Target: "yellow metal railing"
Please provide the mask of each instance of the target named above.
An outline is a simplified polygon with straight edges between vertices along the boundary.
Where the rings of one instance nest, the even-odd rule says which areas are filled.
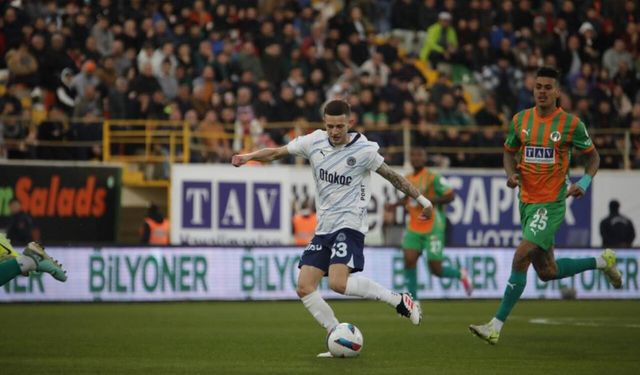
[[[124,164],[123,180],[126,185],[155,186],[168,186],[169,175],[164,174],[156,175],[152,169],[150,174],[147,167],[162,168],[162,164],[188,163],[190,159],[190,152],[191,130],[188,123],[184,121],[154,120],[104,120],[102,126],[102,134],[103,162],[120,162]]]
[[[191,131],[189,125],[184,121],[152,120],[104,120],[103,125],[103,161],[111,161],[151,163],[168,162],[172,163],[176,162],[187,163],[190,159],[190,150],[189,145],[191,137]],[[132,145],[141,147],[122,147],[120,152],[114,153],[111,148],[120,145]],[[168,155],[159,154],[155,146],[167,148]]]
[[[99,120],[101,125],[94,120],[88,122],[77,119],[60,120],[68,128],[70,124],[102,127],[102,140],[85,141],[73,140],[39,140],[33,135],[38,127],[30,116],[10,117],[0,115],[0,121],[7,126],[22,126],[28,129],[29,138],[13,139],[5,135],[4,142],[0,142],[0,154],[3,150],[30,147],[63,147],[67,148],[90,147],[102,147],[102,160],[109,162],[122,162],[124,167],[125,184],[168,186],[168,175],[150,176],[149,169],[157,169],[172,163],[189,163],[194,153],[220,153],[221,148],[225,148],[225,156],[215,159],[225,163],[230,156],[235,134],[233,125],[191,125],[185,121],[147,120]],[[451,156],[456,154],[481,155],[494,155],[498,158],[502,151],[502,146],[488,147],[477,144],[471,147],[463,145],[456,140],[463,135],[474,137],[484,132],[494,132],[499,139],[504,139],[507,129],[503,126],[449,126],[430,124],[404,124],[365,127],[357,124],[356,129],[368,135],[372,132],[392,133],[397,142],[384,148],[383,153],[408,163],[410,147],[417,135],[431,139],[443,138],[446,142],[431,142],[428,150],[431,155]],[[600,154],[618,161],[623,168],[629,169],[638,150],[633,141],[640,137],[640,131],[636,129],[594,129],[589,130]],[[285,141],[294,137],[323,127],[322,123],[309,123],[305,121],[262,124],[263,132],[275,131],[286,135]],[[242,150],[250,150],[259,146],[251,135],[241,135]]]

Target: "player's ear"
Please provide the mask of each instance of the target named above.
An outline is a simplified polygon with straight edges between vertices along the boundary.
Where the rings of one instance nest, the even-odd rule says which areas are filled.
[[[349,117],[349,122],[348,120],[349,128],[350,129],[354,126],[356,119],[354,115],[352,113]]]

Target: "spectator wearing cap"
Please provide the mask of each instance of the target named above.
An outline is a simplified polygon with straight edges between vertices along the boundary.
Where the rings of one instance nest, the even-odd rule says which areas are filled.
[[[72,85],[72,81],[74,77],[73,71],[69,68],[65,68],[62,72],[60,78],[60,83],[56,89],[56,100],[60,109],[69,116],[73,113],[73,109],[75,105],[76,97],[76,91]]]
[[[90,86],[94,87],[94,88],[100,84],[100,82],[98,78],[95,74],[97,66],[93,60],[87,60],[83,65],[81,70],[73,79],[70,86],[74,89],[79,97],[83,97],[85,92],[86,87]]]
[[[38,5],[3,9],[4,39],[0,38],[0,51],[15,47],[23,38],[8,38],[12,31],[32,42],[29,52],[38,64],[38,76],[33,84],[57,95],[63,68],[79,66],[90,59],[97,64],[94,75],[102,82],[94,87],[105,97],[105,84],[112,86],[115,76],[122,92],[110,86],[108,100],[111,116],[167,117],[163,110],[167,105],[180,107],[181,114],[196,108],[201,118],[212,108],[221,120],[231,127],[240,116],[233,101],[223,100],[244,86],[251,87],[258,121],[275,121],[294,107],[303,112],[300,118],[317,118],[316,99],[323,103],[328,87],[331,95],[348,96],[358,116],[371,111],[369,102],[377,103],[382,99],[395,104],[389,112],[395,114],[405,100],[432,100],[424,105],[417,122],[404,116],[390,122],[407,120],[414,124],[424,122],[428,114],[435,121],[439,103],[437,89],[427,93],[410,53],[420,52],[429,29],[440,28],[439,37],[431,41],[442,50],[426,48],[425,58],[432,66],[446,59],[449,33],[441,27],[449,19],[460,50],[449,54],[451,61],[477,71],[496,68],[506,55],[510,68],[531,69],[555,59],[564,76],[561,84],[570,83],[573,100],[587,118],[597,117],[602,125],[619,126],[637,123],[636,118],[610,121],[610,113],[628,112],[628,99],[636,100],[639,84],[636,75],[640,62],[616,61],[616,38],[623,38],[632,57],[640,48],[637,0],[618,1],[615,7],[604,1],[600,10],[594,5],[585,6],[576,1],[510,1],[472,0],[465,2],[450,0],[383,0],[388,7],[394,6],[394,12],[382,12],[382,1],[361,0],[344,3],[338,0],[312,1],[324,18],[309,7],[296,14],[294,5],[271,1],[261,5],[260,14],[250,6],[256,0],[210,4],[205,0],[188,2],[161,2],[157,7],[145,7],[143,2],[100,1],[89,7],[70,2],[63,11],[53,2],[47,2],[45,12]],[[172,94],[163,85],[150,90],[142,67],[151,61],[156,79],[167,56],[153,56],[163,50],[163,41],[176,41],[175,79],[179,85],[185,84],[174,104],[165,102]],[[513,94],[512,84],[519,80],[507,71],[492,70],[488,81],[495,79],[503,85],[492,89],[498,96],[499,110],[513,110],[531,96],[529,90],[522,89]],[[392,32],[381,46],[366,21],[374,21],[373,13],[382,14],[397,27],[402,24],[413,24],[416,18],[425,24],[405,27],[409,36],[404,53],[397,53],[401,41]],[[215,94],[209,96],[203,87],[197,87],[191,99],[192,82],[202,74],[206,66],[214,67]],[[283,84],[295,88],[293,105],[274,111],[275,99]],[[282,50],[264,76],[261,58],[273,59],[263,51],[275,43]],[[382,52],[389,71],[387,79],[377,78],[376,50]],[[110,33],[115,37],[107,56],[101,40]],[[125,97],[135,105],[132,111],[118,109]],[[535,34],[533,5],[542,19],[535,22],[544,32]],[[593,66],[593,73],[584,77],[577,73],[585,66]],[[110,69],[111,62],[107,57],[113,58],[115,74],[99,74]],[[47,24],[47,13],[61,15]],[[149,47],[136,58],[143,43],[149,43]],[[255,43],[260,45],[259,52],[252,48],[241,50]],[[178,110],[172,110],[171,116],[179,119]],[[602,104],[603,99],[609,101],[609,111]],[[15,82],[17,76],[10,72],[10,82]],[[553,47],[546,47],[550,35]],[[454,107],[465,115],[466,109]],[[509,109],[503,102],[510,98]],[[608,58],[602,58],[610,46]],[[348,15],[355,6],[355,16]],[[307,36],[301,47],[297,44]],[[634,11],[624,11],[625,5]]]
[[[438,16],[438,22],[434,24],[427,29],[427,34],[422,48],[420,52],[420,60],[429,62],[432,68],[436,68],[438,63],[443,62],[450,62],[457,49],[458,45],[457,35],[455,30],[451,25],[452,17],[450,13],[446,12],[440,12]]]
[[[585,62],[595,63],[599,63],[600,52],[598,51],[596,38],[597,34],[595,29],[591,22],[583,22],[578,31],[582,39],[582,48],[582,54],[585,58]]]

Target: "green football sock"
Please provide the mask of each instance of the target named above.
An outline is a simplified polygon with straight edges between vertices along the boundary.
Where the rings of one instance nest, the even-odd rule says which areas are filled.
[[[592,257],[590,258],[582,258],[576,259],[566,258],[556,259],[557,274],[555,279],[560,279],[571,276],[589,270],[596,269],[596,259]]]
[[[405,268],[404,270],[405,286],[409,293],[411,293],[414,298],[418,297],[417,296],[417,269],[415,268]]]
[[[0,262],[0,286],[5,284],[17,276],[21,274],[21,269],[16,258],[13,258]]]
[[[503,322],[505,322],[511,311],[519,299],[525,289],[527,273],[525,272],[512,271],[511,275],[507,284],[504,295],[501,301],[500,305],[496,314],[496,318]]]
[[[461,275],[460,271],[461,270],[450,267],[442,267],[442,274],[441,278],[451,278],[460,279]]]

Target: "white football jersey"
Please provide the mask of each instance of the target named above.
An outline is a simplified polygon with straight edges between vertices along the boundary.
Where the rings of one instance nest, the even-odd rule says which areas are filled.
[[[377,143],[368,141],[364,135],[356,132],[349,132],[350,141],[345,145],[333,147],[325,130],[317,130],[310,134],[298,137],[287,145],[288,152],[293,155],[304,157],[310,161],[316,185],[316,206],[318,221],[315,234],[328,234],[343,228],[350,228],[364,233],[368,231],[367,209],[371,194],[369,187],[371,171],[377,170],[382,164],[384,159],[378,152],[379,147]]]

